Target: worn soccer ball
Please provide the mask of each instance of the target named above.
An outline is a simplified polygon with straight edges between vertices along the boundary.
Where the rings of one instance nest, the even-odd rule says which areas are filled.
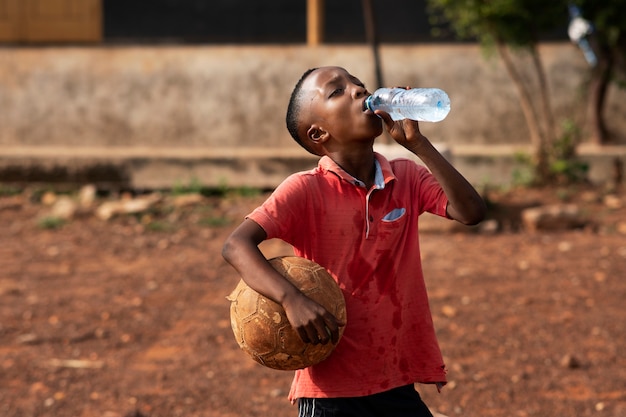
[[[230,312],[231,324],[237,343],[252,359],[269,368],[281,370],[290,370],[301,369],[319,363],[328,357],[336,346],[331,342],[324,345],[304,343],[289,322],[283,308],[278,304],[256,292],[242,280],[228,297],[231,302]],[[340,321],[346,321],[346,310],[344,297],[339,287],[330,274],[318,264],[301,257],[291,256],[284,256],[268,260],[272,266],[306,295],[324,307]],[[340,327],[340,338],[343,333],[344,327]]]

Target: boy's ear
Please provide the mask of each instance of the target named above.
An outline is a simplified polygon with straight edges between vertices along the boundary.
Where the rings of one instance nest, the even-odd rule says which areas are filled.
[[[327,139],[329,135],[325,130],[318,125],[313,124],[307,131],[307,138],[311,141],[316,144],[322,143],[327,140]]]

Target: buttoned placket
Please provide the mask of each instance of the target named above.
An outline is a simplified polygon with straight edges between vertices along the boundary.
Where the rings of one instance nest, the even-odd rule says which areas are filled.
[[[366,221],[365,239],[368,239],[370,233],[372,220],[370,218],[370,200],[373,192],[384,188],[385,186],[384,178],[383,176],[381,167],[378,161],[375,161],[375,165],[376,169],[375,174],[375,182],[373,186],[368,190],[365,196],[365,223]],[[366,187],[365,183],[355,178],[354,179],[354,185],[362,188]]]
[[[344,171],[340,171],[344,173],[330,171],[340,178],[356,187],[366,190],[365,196],[365,239],[369,238],[371,227],[370,214],[370,199],[374,191],[384,189],[385,187],[385,179],[382,170],[382,168],[378,160],[375,160],[375,173],[374,184],[368,191],[366,188],[366,184],[357,178],[352,176]]]
[[[365,204],[365,209],[366,231],[365,238],[368,239],[369,237],[370,230],[371,224],[373,219],[370,219],[370,215],[369,211],[370,205],[370,199],[374,191],[381,189],[382,188],[375,184],[370,189],[367,193],[365,199],[366,199]]]

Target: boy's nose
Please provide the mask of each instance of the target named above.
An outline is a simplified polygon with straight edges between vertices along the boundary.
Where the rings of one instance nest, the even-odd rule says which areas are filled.
[[[367,89],[363,87],[359,86],[355,86],[354,90],[353,88],[353,93],[355,98],[359,98],[363,96],[368,94]]]

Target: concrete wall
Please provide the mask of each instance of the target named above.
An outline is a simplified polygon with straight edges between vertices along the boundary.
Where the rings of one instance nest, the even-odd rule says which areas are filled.
[[[0,166],[37,163],[36,159],[57,154],[52,164],[65,154],[65,160],[56,164],[66,167],[76,160],[84,161],[105,157],[112,161],[148,158],[151,152],[160,152],[161,157],[181,152],[193,159],[232,161],[265,152],[280,158],[308,158],[289,136],[284,126],[284,114],[291,89],[304,70],[313,66],[328,65],[344,66],[374,90],[375,84],[372,54],[367,46],[333,46],[314,48],[299,46],[237,47],[219,46],[155,46],[151,47],[116,47],[0,48]],[[447,90],[452,102],[452,111],[445,121],[434,124],[422,123],[422,130],[435,142],[445,144],[454,152],[455,145],[495,146],[528,143],[528,134],[514,88],[497,58],[486,60],[476,45],[444,45],[410,46],[382,45],[381,52],[385,85],[435,86]],[[585,120],[581,84],[588,68],[581,54],[571,43],[543,45],[541,51],[551,84],[551,97],[559,121],[565,118]],[[607,118],[610,130],[626,135],[626,92],[612,88],[609,95]],[[227,170],[218,174],[212,171],[197,176],[207,183],[217,181],[216,175],[233,176]],[[159,180],[150,175],[153,185],[181,180],[173,173]]]

